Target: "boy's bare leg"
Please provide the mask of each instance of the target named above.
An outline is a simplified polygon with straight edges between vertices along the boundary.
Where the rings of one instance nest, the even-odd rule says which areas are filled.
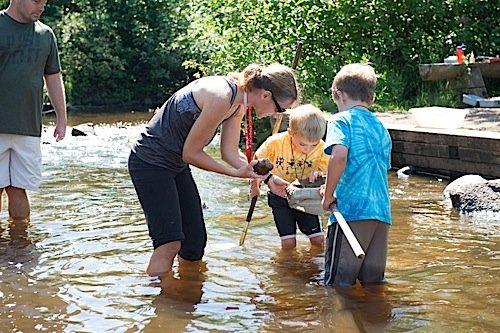
[[[8,196],[8,206],[10,218],[14,220],[29,220],[30,214],[30,206],[27,194],[25,189],[23,189],[11,186],[7,186],[5,190]]]
[[[2,198],[3,190],[5,189],[1,188],[0,189],[0,213],[2,209]]]
[[[281,243],[282,249],[287,250],[294,249],[296,246],[296,239],[294,238],[289,238],[287,239],[281,239]]]
[[[324,244],[324,236],[322,235],[317,235],[319,236],[312,237],[310,238],[310,242],[312,247],[323,248]]]
[[[150,276],[162,276],[171,271],[174,259],[180,250],[181,246],[181,241],[174,241],[162,245],[155,249],[150,259],[146,272]]]

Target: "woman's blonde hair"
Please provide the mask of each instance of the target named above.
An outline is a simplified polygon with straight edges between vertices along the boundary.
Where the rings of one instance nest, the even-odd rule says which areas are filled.
[[[332,97],[335,101],[335,95],[337,91],[343,91],[353,100],[361,101],[369,103],[373,102],[375,94],[375,90],[377,79],[374,68],[371,66],[366,64],[354,63],[355,64],[344,65],[336,75],[333,81],[332,88]]]
[[[250,91],[253,89],[262,89],[270,91],[277,100],[283,101],[290,99],[294,101],[292,105],[297,105],[300,101],[300,90],[293,70],[290,68],[280,64],[274,63],[264,67],[257,64],[250,64],[241,72],[233,72],[228,74],[229,78],[232,80],[245,90]]]
[[[296,135],[311,142],[318,141],[323,138],[326,130],[326,119],[322,111],[318,108],[310,104],[301,105],[289,111],[289,128],[291,132],[291,135]]]

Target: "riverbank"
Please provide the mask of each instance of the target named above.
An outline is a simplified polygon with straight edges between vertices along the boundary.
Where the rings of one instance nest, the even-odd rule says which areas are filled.
[[[434,107],[418,109],[419,121],[429,127],[420,127],[418,121],[411,112],[399,113],[378,113],[377,115],[389,131],[393,140],[392,159],[392,166],[398,168],[411,165],[420,173],[430,173],[454,179],[466,174],[477,174],[489,179],[496,179],[500,177],[499,143],[500,139],[500,109],[493,109],[479,108],[442,110]],[[467,111],[465,118],[459,118],[463,110]]]

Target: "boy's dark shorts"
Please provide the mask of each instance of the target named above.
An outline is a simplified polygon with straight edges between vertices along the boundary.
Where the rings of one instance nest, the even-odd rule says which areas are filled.
[[[268,192],[268,204],[272,209],[275,223],[279,234],[282,239],[295,238],[296,234],[296,226],[298,226],[300,231],[309,238],[319,236],[323,236],[323,232],[321,226],[320,221],[318,216],[302,212],[291,208],[286,199],[272,193],[273,192]]]
[[[325,250],[325,274],[324,281],[326,285],[345,287],[350,286],[355,284],[358,278],[362,284],[384,283],[384,280],[387,254],[388,236],[388,232],[390,225],[376,220],[363,220],[359,221],[350,221],[348,224],[365,252],[365,257],[359,260],[354,254],[349,244],[338,223],[331,224],[328,228]]]
[[[164,244],[175,241],[181,241],[181,249],[178,254],[184,259],[194,261],[202,258],[206,244],[207,236],[203,216],[200,196],[189,168],[179,172],[174,172],[164,168],[149,164],[141,160],[132,151],[128,162],[129,172],[145,216],[151,238],[155,249]]]

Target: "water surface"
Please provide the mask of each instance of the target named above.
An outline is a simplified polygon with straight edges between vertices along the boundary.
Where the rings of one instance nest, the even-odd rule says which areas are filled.
[[[46,118],[47,129],[42,138],[44,181],[39,192],[31,194],[32,216],[30,223],[11,223],[4,209],[0,214],[0,332],[273,332],[408,332],[488,332],[499,331],[499,251],[500,221],[488,217],[470,218],[462,217],[446,205],[441,194],[447,181],[416,176],[399,180],[394,173],[389,174],[394,221],[390,233],[386,287],[364,289],[357,286],[342,293],[322,286],[323,255],[309,250],[307,238],[299,235],[297,251],[282,254],[278,235],[264,197],[259,200],[244,247],[239,247],[238,242],[249,204],[245,182],[194,169],[194,174],[206,208],[204,212],[209,238],[205,257],[200,264],[176,264],[173,274],[160,284],[143,273],[152,250],[143,216],[126,169],[126,162],[130,146],[151,114],[126,114],[71,116],[70,125],[93,121],[95,134],[84,137],[70,137],[56,144],[50,134],[54,125]]]

